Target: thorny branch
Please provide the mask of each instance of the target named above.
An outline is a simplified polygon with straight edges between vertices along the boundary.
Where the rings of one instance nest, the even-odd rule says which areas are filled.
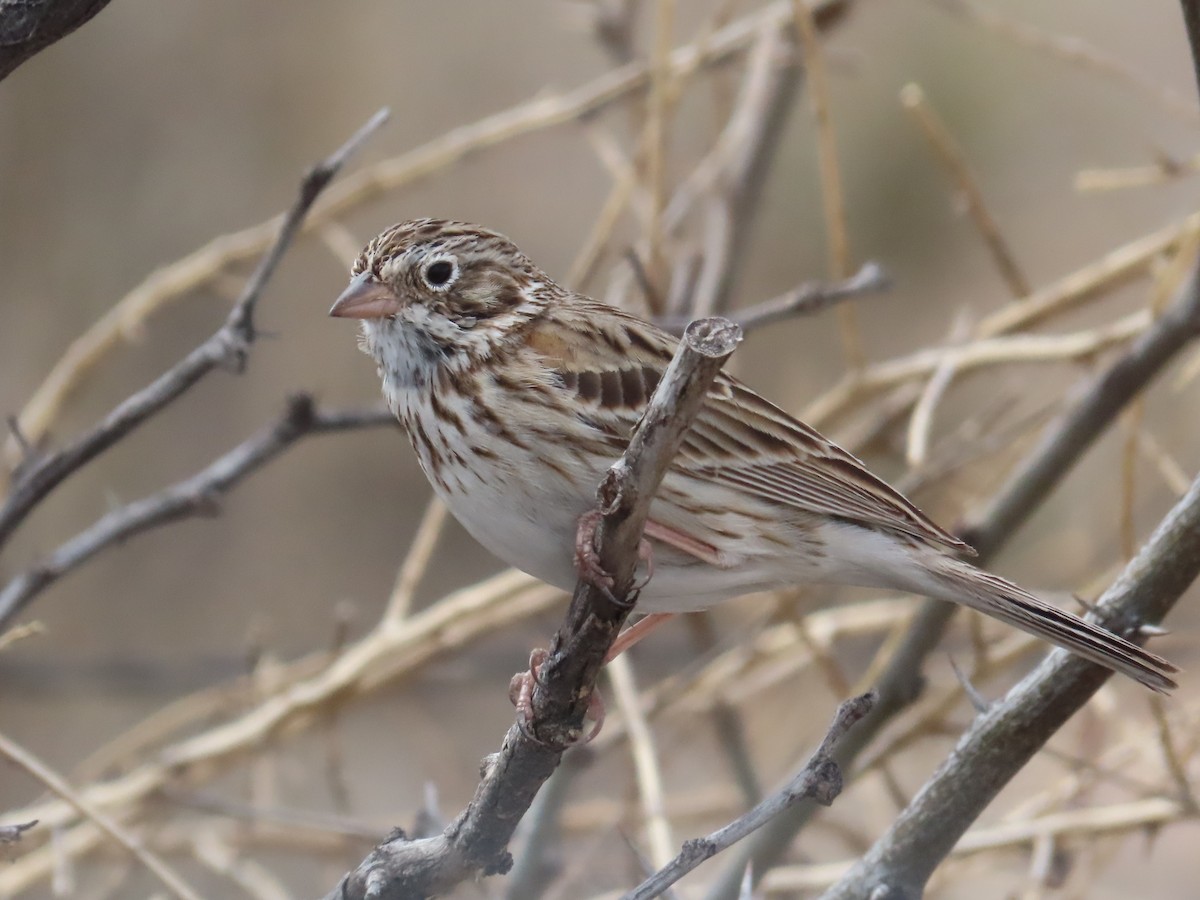
[[[705,319],[690,326],[620,460],[611,467],[597,494],[603,517],[596,533],[596,548],[602,568],[614,578],[611,592],[580,579],[562,626],[555,635],[533,692],[531,721],[511,726],[498,753],[484,761],[485,774],[470,804],[441,835],[411,842],[400,835],[380,845],[328,895],[327,900],[387,900],[429,895],[443,891],[469,877],[507,872],[513,863],[507,847],[514,830],[541,787],[557,767],[566,749],[579,739],[587,709],[604,657],[636,601],[634,582],[639,547],[650,501],[719,369],[741,340],[740,328],[724,319]]]
[[[299,230],[308,210],[354,152],[385,122],[388,111],[380,110],[333,155],[315,165],[303,178],[298,196],[285,217],[274,242],[247,283],[223,325],[215,333],[149,385],[129,396],[106,416],[104,420],[60,450],[34,459],[23,470],[0,510],[0,550],[31,510],[65,479],[164,408],[218,367],[242,371],[251,345],[257,336],[253,319],[256,303]]]

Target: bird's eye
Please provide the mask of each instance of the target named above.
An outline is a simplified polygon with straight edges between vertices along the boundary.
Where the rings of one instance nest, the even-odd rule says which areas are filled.
[[[442,259],[431,262],[424,268],[424,278],[431,287],[440,288],[447,286],[456,273],[455,264],[451,261]]]

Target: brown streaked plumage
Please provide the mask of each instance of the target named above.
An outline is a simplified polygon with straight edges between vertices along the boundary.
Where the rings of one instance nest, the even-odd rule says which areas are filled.
[[[376,359],[388,403],[403,424],[435,490],[475,539],[505,561],[566,590],[574,584],[573,544],[577,520],[594,507],[594,493],[605,468],[618,457],[675,349],[675,338],[631,314],[563,289],[500,234],[464,223],[425,219],[394,225],[370,243],[353,266],[351,283],[330,314],[362,319],[362,348]],[[840,583],[905,590],[967,605],[1138,680],[1158,692],[1172,689],[1175,666],[1129,641],[1038,599],[1010,582],[975,568],[958,557],[971,551],[848,453],[737,381],[723,374],[716,380],[651,506],[646,533],[654,548],[654,576],[640,594],[638,610],[649,613],[701,609],[738,594],[796,583]]]

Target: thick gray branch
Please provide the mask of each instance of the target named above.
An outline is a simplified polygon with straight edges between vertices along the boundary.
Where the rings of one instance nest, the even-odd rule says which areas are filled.
[[[1105,682],[1112,672],[1057,649],[1002,700],[980,715],[949,757],[874,846],[824,897],[828,900],[918,900],[929,876],[986,806],[1043,745]],[[1142,623],[1158,623],[1200,573],[1200,482],[1199,478],[1098,603],[1099,621],[1119,633]]]
[[[1094,379],[1088,381],[1062,418],[1048,428],[1042,440],[1010,477],[981,516],[960,532],[960,536],[978,550],[981,564],[997,553],[1004,543],[1050,493],[1130,401],[1135,398],[1200,331],[1200,282],[1194,270],[1160,319]],[[877,683],[880,699],[873,712],[836,748],[835,757],[845,770],[887,723],[916,699],[923,685],[920,670],[925,658],[936,648],[957,606],[929,599],[923,604]],[[741,874],[751,862],[756,881],[774,865],[817,809],[812,803],[802,802],[753,836],[736,859],[731,862],[708,895],[709,900],[731,900],[739,895]]]
[[[620,460],[612,466],[598,492],[603,518],[596,532],[596,547],[602,567],[614,577],[612,592],[580,579],[563,624],[555,635],[533,692],[531,720],[511,726],[498,753],[485,760],[484,775],[469,806],[440,836],[411,842],[399,834],[379,846],[329,894],[327,900],[394,900],[438,894],[469,878],[507,872],[513,863],[507,845],[540,788],[559,764],[565,750],[580,736],[594,684],[607,652],[637,599],[633,584],[642,532],[652,497],[720,368],[741,339],[740,328],[724,319],[705,319],[690,326]]]

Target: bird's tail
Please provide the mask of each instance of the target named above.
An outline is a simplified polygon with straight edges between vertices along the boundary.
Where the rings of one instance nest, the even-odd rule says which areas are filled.
[[[1171,676],[1179,670],[1172,663],[1118,635],[1039,599],[1006,579],[985,572],[957,559],[939,554],[923,557],[919,572],[914,574],[913,590],[974,609],[1112,670],[1125,674],[1159,693],[1167,693],[1178,686]]]

